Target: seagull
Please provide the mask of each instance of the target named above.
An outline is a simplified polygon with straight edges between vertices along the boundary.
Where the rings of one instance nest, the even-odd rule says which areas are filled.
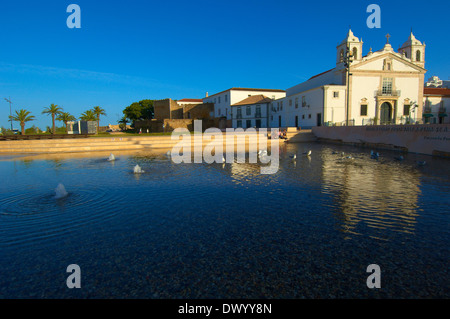
[[[114,154],[111,153],[108,159],[106,160],[109,161],[115,161],[115,157]]]
[[[302,153],[305,154],[308,156],[310,156],[312,152],[310,149],[309,151]]]
[[[144,173],[144,172],[139,165],[137,165],[133,168],[135,169],[133,170],[135,174],[139,174]]]
[[[226,163],[224,162],[226,161],[224,157],[222,157],[222,163]]]
[[[379,153],[378,152],[374,153],[372,149],[371,154],[371,158],[374,159],[378,159],[379,155]]]
[[[259,156],[266,155],[267,155],[267,150],[259,150],[258,153]]]
[[[290,155],[290,158],[294,160],[296,159],[296,154],[292,155]]]

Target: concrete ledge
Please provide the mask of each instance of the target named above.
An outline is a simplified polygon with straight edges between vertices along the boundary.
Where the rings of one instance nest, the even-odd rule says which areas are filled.
[[[431,155],[440,156],[450,156],[450,124],[424,124],[422,125],[390,125],[368,126],[319,127],[314,127],[312,131],[319,141],[352,145],[365,147],[387,149]]]

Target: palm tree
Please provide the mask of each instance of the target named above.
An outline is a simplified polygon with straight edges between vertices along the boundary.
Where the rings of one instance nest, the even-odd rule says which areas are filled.
[[[103,109],[99,106],[95,106],[92,111],[96,115],[97,119],[97,133],[98,133],[100,117],[100,115],[104,115],[106,116],[105,110]]]
[[[31,112],[22,109],[19,111],[15,110],[16,114],[17,115],[11,116],[10,115],[10,119],[11,119],[14,121],[20,122],[21,128],[21,134],[24,135],[25,133],[25,123],[31,121],[35,119],[36,118],[32,115],[31,114],[30,116]]]
[[[51,114],[52,118],[52,124],[53,124],[51,133],[54,134],[55,132],[55,116],[61,114],[62,112],[62,108],[57,105],[53,104],[51,104],[50,107],[45,108],[42,114]]]
[[[96,121],[97,119],[97,118],[93,112],[92,110],[88,110],[81,114],[80,120],[81,119],[83,121]]]
[[[56,119],[56,120],[61,121],[65,124],[66,128],[66,133],[68,133],[68,128],[67,126],[69,121],[74,121],[76,120],[75,116],[74,116],[67,112],[63,112],[61,113],[60,113]]]
[[[129,123],[129,121],[125,116],[121,118],[118,122],[119,123],[119,127],[124,131],[126,131],[127,127],[127,123]]]

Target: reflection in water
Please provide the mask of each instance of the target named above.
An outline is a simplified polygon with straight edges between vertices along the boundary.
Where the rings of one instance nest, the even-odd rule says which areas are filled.
[[[163,152],[115,153],[116,161],[108,162],[106,152],[94,157],[27,157],[26,170],[20,158],[0,161],[2,180],[0,196],[0,269],[9,276],[0,276],[0,296],[12,297],[72,298],[78,293],[63,288],[53,275],[64,271],[69,263],[80,262],[90,274],[85,279],[85,289],[78,298],[249,298],[414,297],[421,291],[427,296],[448,297],[448,244],[449,240],[448,215],[450,185],[448,161],[408,154],[403,161],[394,160],[395,153],[382,152],[378,160],[370,158],[370,150],[315,144],[284,144],[280,146],[279,170],[275,174],[261,175],[261,163],[175,163]],[[378,262],[391,282],[376,293],[365,286],[365,266]],[[54,186],[62,182],[70,193],[61,200],[55,200]],[[133,174],[136,164],[143,169],[143,174]],[[417,161],[426,159],[427,166],[417,167]],[[30,278],[25,285],[20,278]],[[417,273],[427,274],[418,278]]]
[[[413,233],[416,224],[418,195],[420,195],[420,174],[406,166],[399,165],[392,162],[380,162],[361,155],[348,161],[338,159],[342,155],[337,155],[327,152],[322,152],[323,165],[322,172],[322,188],[324,193],[333,195],[336,204],[335,215],[339,221],[341,229],[345,232],[358,233],[357,228],[358,223],[364,223],[368,227],[380,229],[390,229],[396,231]]]

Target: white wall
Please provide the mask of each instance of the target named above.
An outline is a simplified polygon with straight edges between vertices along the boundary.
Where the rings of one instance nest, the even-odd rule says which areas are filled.
[[[261,120],[261,128],[268,128],[268,107],[270,103],[263,103],[261,104],[246,105],[238,106],[232,106],[233,111],[232,126],[233,128],[237,128],[238,120],[242,120],[242,128],[256,127],[256,121],[257,119]],[[261,116],[257,118],[256,115],[256,110],[259,105],[261,112]],[[237,111],[239,107],[241,110],[242,118],[238,119],[237,117]],[[250,114],[247,114],[247,108],[250,108]],[[250,125],[247,125],[247,120],[250,120]]]

